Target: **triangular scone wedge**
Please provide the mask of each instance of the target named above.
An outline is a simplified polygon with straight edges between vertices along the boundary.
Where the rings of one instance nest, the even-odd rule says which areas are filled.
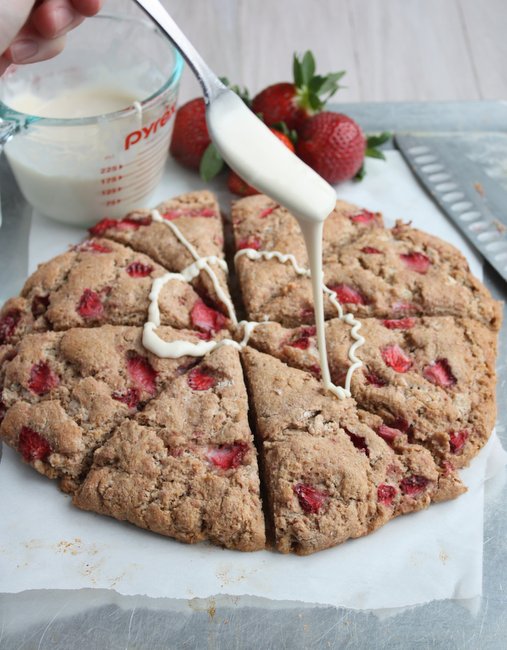
[[[214,256],[220,260],[224,260],[224,236],[222,220],[219,206],[215,196],[207,190],[203,190],[180,195],[157,205],[157,210],[166,223],[160,223],[153,220],[151,210],[139,210],[131,213],[121,220],[104,219],[90,229],[91,235],[115,240],[149,256],[168,271],[179,272],[197,260],[167,224],[173,224],[194,249],[200,257]],[[217,292],[213,279],[203,269],[193,282],[193,286],[207,301],[227,315],[227,306]],[[218,263],[211,262],[210,267],[216,276],[219,286],[230,301],[229,290],[227,284],[227,275]]]
[[[225,547],[245,551],[259,550],[265,546],[264,519],[261,507],[256,453],[247,418],[247,397],[237,350],[224,346],[211,353],[204,359],[173,380],[162,393],[131,421],[121,425],[107,442],[95,452],[92,468],[72,499],[78,507],[128,521],[140,527],[190,543],[206,540]]]
[[[251,320],[264,320],[265,316],[290,326],[313,321],[313,302],[309,279],[298,275],[290,263],[283,264],[277,259],[261,259],[253,261],[243,254],[236,258],[236,268],[246,310]],[[236,252],[247,248],[293,255],[300,267],[308,268],[306,249],[300,229],[295,219],[287,210],[263,194],[242,199],[234,203],[232,209],[232,217]],[[365,232],[382,228],[382,216],[378,213],[373,213],[338,200],[335,209],[325,221],[323,238],[324,258],[334,259],[341,248]],[[335,309],[327,304],[328,317],[335,316]]]
[[[90,239],[41,265],[26,281],[19,298],[13,298],[5,304],[0,314],[0,343],[14,342],[26,333],[53,330],[64,330],[75,327],[95,327],[107,324],[129,326],[142,326],[148,318],[149,296],[155,278],[160,278],[166,274],[166,270],[150,258],[127,247],[107,239]],[[168,279],[161,289],[158,298],[161,323],[170,327],[195,329],[209,335],[228,326],[229,322],[223,315],[205,304],[190,284],[178,277]]]
[[[399,514],[419,510],[428,506],[439,490],[439,473],[428,451],[418,445],[407,449],[392,449],[363,419],[352,399],[340,400],[325,392],[319,382],[309,373],[289,367],[271,356],[246,347],[242,355],[251,400],[267,497],[268,519],[273,527],[276,546],[281,551],[308,554],[369,533]]]
[[[24,336],[16,350],[8,351],[2,371],[4,388],[0,394],[0,438],[20,453],[23,459],[45,476],[61,479],[61,487],[66,491],[73,491],[89,467],[94,450],[108,438],[116,427],[126,420],[140,415],[167,388],[174,384],[196,364],[196,358],[188,356],[177,359],[162,359],[147,351],[142,344],[143,329],[136,327],[121,327],[107,325],[96,328],[76,328],[63,332],[49,332]],[[163,341],[183,340],[193,343],[201,343],[200,333],[161,327],[157,331]]]
[[[352,374],[351,392],[360,407],[381,417],[384,421],[383,431],[387,441],[400,437],[428,448],[445,473],[467,465],[489,439],[496,417],[495,382],[496,333],[476,320],[447,317],[404,318],[398,319],[362,319],[360,333],[366,341],[356,352],[364,365]],[[274,355],[288,364],[320,375],[315,328],[309,326],[288,330],[277,324],[261,324],[252,334],[249,343],[261,351]],[[353,341],[350,326],[337,318],[326,323],[328,357],[332,378],[337,385],[343,386],[350,366],[349,351]]]

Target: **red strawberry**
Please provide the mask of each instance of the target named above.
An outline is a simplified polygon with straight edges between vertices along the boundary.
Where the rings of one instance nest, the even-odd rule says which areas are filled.
[[[99,221],[96,225],[89,229],[90,234],[93,236],[101,236],[110,229],[119,230],[137,230],[141,227],[151,225],[151,216],[148,215],[143,217],[133,217],[127,216],[120,220],[106,218]]]
[[[450,449],[452,454],[457,454],[461,453],[469,435],[466,430],[461,430],[456,432],[452,431],[449,434]]]
[[[260,214],[259,213],[258,218],[265,218],[268,216],[273,212],[279,207],[279,204],[274,204],[269,207],[262,210]]]
[[[361,247],[361,252],[367,254],[380,254],[383,252],[378,249],[373,247],[367,246],[362,248]]]
[[[317,364],[312,364],[306,369],[310,372],[318,379],[322,378],[321,377],[321,369],[319,365]]]
[[[408,371],[412,366],[412,361],[398,345],[394,344],[385,347],[381,350],[381,354],[384,361],[387,365],[397,372],[404,373]]]
[[[54,388],[58,386],[60,382],[60,378],[52,371],[47,362],[41,361],[40,362],[32,366],[28,385],[31,391],[38,395],[42,395],[48,393]]]
[[[149,276],[153,271],[153,266],[145,264],[139,261],[133,261],[126,269],[126,271],[130,277],[136,278]]]
[[[455,385],[457,381],[451,370],[448,360],[444,358],[440,358],[430,365],[425,367],[423,371],[423,375],[427,380],[436,385],[443,387],[449,387]]]
[[[101,299],[100,295],[96,292],[89,289],[85,289],[80,299],[76,309],[82,318],[86,320],[98,319],[102,317],[104,308]]]
[[[363,452],[368,458],[370,454],[365,438],[351,432],[347,429],[345,429],[345,432],[348,436],[353,444],[355,448],[359,449],[362,453]]]
[[[86,240],[83,242],[73,247],[72,250],[76,252],[85,252],[108,253],[112,252],[112,249],[92,240]]]
[[[390,506],[395,498],[397,491],[393,486],[385,484],[378,485],[377,493],[377,497],[379,502],[386,506]]]
[[[374,386],[378,388],[386,386],[387,382],[371,371],[365,368],[364,375],[366,380],[369,384]]]
[[[197,98],[188,102],[179,108],[176,114],[170,146],[170,154],[181,164],[192,169],[199,170],[200,164],[205,151],[211,142],[207,127],[205,113],[205,104],[203,98]]]
[[[0,423],[1,423],[5,416],[7,409],[7,408],[4,403],[0,400]]]
[[[216,310],[209,307],[199,298],[195,303],[190,314],[191,319],[193,326],[205,332],[211,334],[220,330],[223,329],[227,321],[226,317]]]
[[[413,475],[404,479],[400,483],[400,488],[403,493],[410,496],[415,496],[419,494],[425,490],[430,481],[425,477],[418,475]]]
[[[38,460],[46,460],[46,459],[52,451],[48,441],[38,433],[29,427],[23,426],[20,432],[18,442],[18,449],[26,462],[32,462]]]
[[[335,292],[340,303],[345,304],[353,304],[366,305],[367,301],[365,297],[357,290],[349,285],[345,284],[339,284],[335,286],[330,286],[329,289]]]
[[[328,494],[318,490],[314,487],[307,484],[299,483],[292,487],[294,492],[297,495],[300,505],[304,512],[310,514],[317,514],[328,498]]]
[[[195,367],[188,373],[187,382],[191,389],[197,391],[203,391],[208,390],[213,387],[216,383],[216,379],[207,368]]]
[[[240,442],[232,445],[220,445],[217,447],[208,448],[206,456],[208,460],[221,469],[226,470],[239,467],[242,463],[245,456],[249,449],[248,443]]]
[[[242,196],[249,196],[259,194],[260,192],[245,181],[235,172],[232,169],[229,173],[227,184],[230,192]],[[271,128],[271,132],[288,148],[293,152],[295,152],[295,148],[292,142],[288,136],[275,129]]]
[[[406,254],[401,254],[400,257],[403,262],[408,269],[421,274],[426,274],[431,264],[430,260],[427,256],[422,253],[418,252],[414,252]]]
[[[134,388],[129,388],[122,392],[116,391],[111,394],[112,398],[123,403],[127,405],[128,408],[132,409],[137,407],[139,403],[140,399],[140,394],[138,389]]]
[[[369,211],[364,208],[362,211],[350,216],[350,220],[354,223],[358,223],[367,224],[374,222],[376,217],[375,213]]]
[[[139,390],[143,390],[153,395],[156,393],[156,378],[158,373],[151,366],[147,358],[141,356],[136,353],[131,353],[127,360],[127,371],[130,378],[133,383]]]
[[[0,344],[6,343],[12,337],[21,318],[21,311],[17,309],[12,309],[7,312],[4,316],[0,317]]]
[[[296,339],[288,343],[289,346],[303,350],[309,349],[310,344],[310,337],[315,336],[317,327],[313,326],[301,328]]]
[[[296,129],[310,116],[324,107],[325,103],[339,88],[338,82],[345,73],[341,72],[333,73],[326,76],[315,76],[316,63],[311,52],[307,51],[301,60],[294,54],[293,63],[294,83],[283,82],[271,85],[255,96],[252,102],[252,109],[254,113],[261,114],[262,119],[269,127],[284,121],[289,129]]]
[[[392,443],[398,436],[403,435],[402,431],[396,428],[390,427],[382,423],[375,432],[388,443]]]
[[[253,236],[240,240],[236,246],[237,250],[249,249],[258,250],[261,248],[261,243],[260,238]]]
[[[395,319],[387,319],[382,321],[382,324],[387,328],[392,330],[397,329],[411,329],[415,325],[416,321],[414,318],[406,317],[407,318]]]
[[[36,318],[40,317],[46,312],[50,302],[49,294],[45,296],[34,296],[32,300],[31,307],[32,315]]]
[[[333,184],[354,178],[362,167],[366,150],[366,139],[359,125],[350,118],[343,114],[328,112],[323,112],[316,115],[305,122],[299,132],[299,137],[296,150],[299,157],[327,181]]]

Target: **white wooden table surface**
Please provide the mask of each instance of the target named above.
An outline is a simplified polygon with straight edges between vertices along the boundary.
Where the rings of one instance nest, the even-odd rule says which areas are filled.
[[[348,72],[342,83],[347,86],[336,95],[337,101],[411,101],[507,99],[507,0],[161,0],[173,17],[215,71],[255,93],[268,84],[291,79],[292,53],[312,49],[317,58],[319,73],[344,69]],[[180,99],[184,101],[200,94],[197,84],[187,69],[182,80]],[[124,0],[106,0],[106,9],[136,12],[135,4]]]

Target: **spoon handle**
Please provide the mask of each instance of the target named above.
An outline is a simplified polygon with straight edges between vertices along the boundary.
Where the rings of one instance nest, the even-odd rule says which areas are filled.
[[[139,7],[154,21],[167,36],[174,45],[181,53],[198,80],[202,88],[206,104],[209,105],[214,98],[226,89],[226,88],[206,63],[189,40],[181,30],[158,0],[134,0]]]

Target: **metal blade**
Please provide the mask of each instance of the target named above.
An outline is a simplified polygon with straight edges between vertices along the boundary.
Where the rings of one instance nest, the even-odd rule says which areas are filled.
[[[448,135],[400,134],[395,136],[396,145],[421,183],[446,215],[507,282],[507,190],[503,183],[507,184],[507,137],[503,134],[456,134]],[[485,156],[485,152],[492,151],[491,142],[495,144],[494,155]]]

